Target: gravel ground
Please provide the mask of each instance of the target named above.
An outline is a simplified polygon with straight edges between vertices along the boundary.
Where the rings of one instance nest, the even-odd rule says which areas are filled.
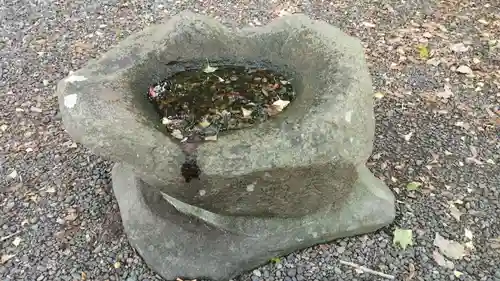
[[[0,2],[0,237],[0,280],[118,280],[129,281],[162,280],[151,272],[129,245],[123,233],[117,205],[110,188],[110,163],[93,155],[79,145],[74,144],[62,128],[54,92],[57,81],[82,66],[87,59],[96,57],[129,34],[161,18],[187,8],[215,16],[227,23],[234,22],[237,26],[263,24],[283,13],[302,12],[327,21],[362,39],[373,76],[377,122],[375,150],[368,164],[373,172],[387,183],[398,198],[398,216],[393,224],[375,233],[336,241],[297,252],[239,277],[234,281],[281,280],[289,281],[386,280],[374,274],[361,273],[339,261],[348,261],[395,276],[395,280],[500,280],[500,191],[499,153],[500,119],[500,45],[500,7],[497,1],[359,0],[285,2],[248,0],[219,2],[186,0],[157,2],[139,0],[39,1],[13,0]],[[466,245],[466,256],[453,260],[454,270],[441,265],[433,241],[436,234]],[[393,242],[394,228],[412,229],[413,243],[404,250]],[[407,189],[409,181],[423,184],[412,192]],[[429,46],[417,50],[420,44]]]

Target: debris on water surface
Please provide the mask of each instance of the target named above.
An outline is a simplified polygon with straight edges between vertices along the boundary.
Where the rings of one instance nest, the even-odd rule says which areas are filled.
[[[295,98],[295,93],[290,82],[286,77],[268,69],[242,67],[244,66],[214,66],[208,62],[203,69],[193,69],[178,73],[150,87],[147,96],[156,108],[162,123],[173,138],[178,140],[186,157],[185,163],[181,166],[181,174],[187,182],[199,177],[201,172],[196,162],[196,153],[198,145],[205,141],[217,141],[221,132],[247,128],[266,121],[274,117],[286,109]]]
[[[241,66],[213,66],[208,61],[206,66],[202,69],[187,70],[176,74],[149,88],[148,95],[149,100],[154,104],[161,117],[161,121],[171,136],[184,143],[195,135],[200,136],[202,141],[216,141],[219,133],[232,130],[248,128],[272,118],[284,110],[295,98],[295,93],[289,80],[283,76],[268,69],[249,68]]]

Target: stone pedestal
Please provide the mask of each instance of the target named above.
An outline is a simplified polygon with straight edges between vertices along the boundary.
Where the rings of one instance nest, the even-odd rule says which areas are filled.
[[[202,209],[188,205],[163,195],[135,176],[131,167],[123,164],[115,164],[112,173],[113,189],[119,204],[125,230],[132,246],[139,252],[149,266],[167,280],[174,280],[179,277],[226,281],[245,271],[251,270],[275,257],[282,256],[294,251],[339,238],[372,232],[392,221],[395,215],[393,194],[363,166],[358,168],[359,178],[353,187],[353,191],[346,199],[347,204],[338,210],[332,210],[331,205],[322,206],[321,210],[311,215],[291,219],[275,218],[236,217],[218,215]]]
[[[63,123],[71,137],[96,153],[117,163],[113,171],[113,187],[119,203],[125,229],[130,241],[150,266],[167,279],[207,277],[219,281],[224,280],[289,252],[342,237],[370,232],[390,223],[395,215],[394,198],[388,188],[368,171],[364,164],[372,152],[374,129],[372,83],[359,40],[324,22],[312,20],[303,14],[282,17],[263,27],[231,30],[209,17],[185,12],[135,34],[60,82],[57,90]],[[261,66],[289,77],[297,98],[277,117],[253,127],[221,135],[217,141],[203,144],[197,150],[197,163],[201,171],[199,178],[186,183],[180,171],[185,157],[177,142],[171,139],[154,108],[146,99],[147,89],[153,84],[189,68],[203,68],[208,60],[213,67],[220,65]]]

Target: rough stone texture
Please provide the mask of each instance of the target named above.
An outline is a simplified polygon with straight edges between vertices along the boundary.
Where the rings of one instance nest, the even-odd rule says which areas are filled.
[[[314,21],[302,15],[286,16],[264,27],[231,30],[210,18],[190,13],[183,13],[162,24],[153,26],[130,37],[116,47],[59,83],[58,93],[62,119],[70,135],[98,154],[118,162],[113,173],[113,186],[121,211],[126,232],[132,244],[152,267],[168,280],[180,276],[225,280],[274,258],[295,250],[339,238],[373,231],[391,222],[395,215],[394,197],[387,187],[370,173],[364,165],[372,150],[374,127],[371,80],[364,59],[363,48],[358,40],[323,22]],[[277,118],[254,128],[220,136],[218,141],[204,144],[198,149],[198,163],[202,172],[200,179],[185,183],[180,171],[184,156],[177,144],[166,137],[159,118],[145,98],[145,92],[151,84],[187,67],[201,67],[208,59],[211,65],[226,64],[253,64],[272,68],[290,77],[299,97]]]
[[[138,175],[149,184],[182,201],[219,214],[238,215],[295,217],[316,212],[324,205],[333,204],[339,208],[356,180],[356,167],[364,164],[371,153],[374,131],[371,79],[364,61],[363,48],[358,40],[348,36],[333,26],[298,15],[284,17],[264,27],[238,30],[230,30],[211,18],[190,13],[183,13],[162,24],[153,26],[130,37],[96,61],[77,71],[57,85],[63,121],[70,135],[96,153],[116,161],[130,164]],[[299,96],[280,117],[254,128],[221,136],[217,142],[206,143],[198,149],[198,163],[202,172],[199,180],[186,184],[180,172],[184,157],[177,144],[165,137],[159,118],[143,97],[149,85],[185,67],[205,64],[208,58],[213,66],[219,63],[249,63],[266,65],[288,75]],[[253,185],[253,192],[246,191],[249,185]],[[70,108],[63,103],[69,99],[70,104]]]
[[[393,194],[365,168],[360,168],[358,180],[353,187],[353,191],[346,199],[349,203],[340,212],[328,207],[316,213],[299,218],[280,219],[276,218],[252,218],[221,216],[178,202],[173,202],[175,207],[163,199],[160,193],[156,192],[140,179],[134,176],[133,169],[126,164],[115,164],[112,173],[113,187],[120,209],[125,230],[131,243],[150,266],[167,280],[173,280],[180,276],[187,278],[205,278],[213,280],[224,281],[267,262],[273,257],[285,255],[296,250],[339,238],[373,231],[383,226],[394,217]]]

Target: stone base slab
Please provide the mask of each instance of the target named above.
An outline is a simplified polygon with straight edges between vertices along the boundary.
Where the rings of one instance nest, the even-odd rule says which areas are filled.
[[[282,256],[295,251],[339,238],[372,232],[391,223],[395,216],[395,199],[392,193],[384,183],[373,176],[369,170],[363,166],[358,168],[359,179],[345,203],[340,209],[335,210],[327,206],[317,213],[303,217],[289,219],[221,216],[183,203],[155,190],[136,177],[129,166],[119,163],[114,166],[112,173],[113,189],[118,202],[125,231],[131,244],[139,253],[150,267],[167,280],[174,280],[178,277],[189,279],[208,279],[220,281],[228,280],[242,273],[253,269],[267,262],[274,257]]]

